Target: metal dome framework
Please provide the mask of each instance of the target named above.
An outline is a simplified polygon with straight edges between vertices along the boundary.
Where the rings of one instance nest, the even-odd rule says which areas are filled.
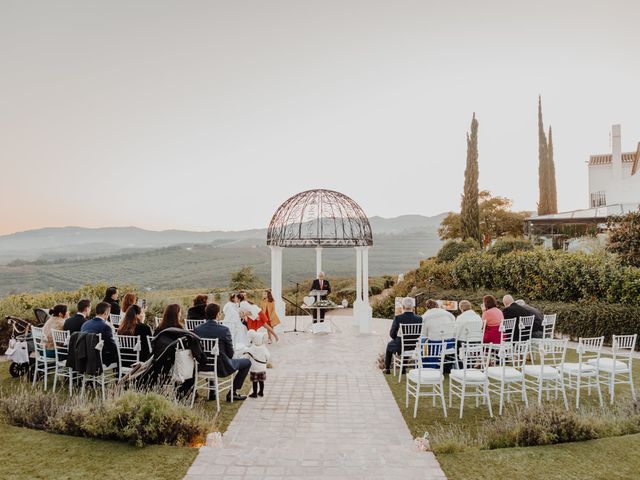
[[[373,237],[371,227],[368,219],[361,207],[349,197],[339,192],[323,189],[316,189],[302,192],[286,200],[277,210],[271,220],[267,234],[267,245],[274,246],[300,248],[327,247],[327,248],[364,247],[373,245]]]
[[[289,198],[277,209],[270,222],[267,234],[267,243],[271,251],[271,288],[277,313],[283,319],[285,315],[285,303],[282,296],[283,250],[287,248],[316,248],[316,275],[322,270],[322,248],[354,248],[356,269],[356,296],[353,305],[353,320],[362,333],[371,333],[372,311],[369,301],[369,250],[373,243],[373,237],[369,220],[360,206],[348,196],[335,191],[323,189],[316,189],[302,192]]]

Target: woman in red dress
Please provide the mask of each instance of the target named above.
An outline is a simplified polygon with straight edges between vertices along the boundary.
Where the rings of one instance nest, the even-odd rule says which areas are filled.
[[[271,325],[268,317],[262,309],[256,305],[246,300],[245,300],[240,303],[240,316],[246,323],[248,330],[257,330],[263,326],[268,332],[270,338],[274,336],[276,342],[279,340],[277,335]]]

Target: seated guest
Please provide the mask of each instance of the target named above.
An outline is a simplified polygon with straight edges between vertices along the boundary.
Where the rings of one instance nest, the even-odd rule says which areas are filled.
[[[181,309],[180,305],[176,304],[169,304],[164,310],[162,319],[155,331],[154,333],[156,337],[162,330],[169,328],[174,328],[185,329],[181,321]]]
[[[513,334],[513,340],[518,342],[520,338],[520,334],[519,321],[520,317],[530,316],[531,315],[527,309],[516,303],[511,295],[505,295],[503,298],[503,303],[505,308],[502,309],[503,317],[506,319],[516,318],[516,325]]]
[[[193,301],[193,306],[188,309],[187,315],[187,319],[193,319],[200,320],[205,319],[205,308],[207,304],[208,300],[208,295],[197,295]]]
[[[456,328],[454,315],[440,307],[436,300],[430,299],[426,302],[427,311],[422,315],[423,321],[421,333],[422,341],[433,342],[437,342],[446,341],[446,349],[455,349],[455,334]],[[426,368],[439,368],[439,362],[437,358],[433,357],[422,357]],[[446,358],[444,372],[447,373],[452,368],[453,359],[448,356]]]
[[[63,330],[65,321],[68,317],[68,306],[63,304],[58,304],[49,310],[49,318],[44,325],[43,330],[43,340],[42,340],[46,356],[51,358],[55,358],[55,348],[52,330]]]
[[[453,314],[441,308],[436,300],[430,299],[426,301],[426,311],[422,317],[423,321],[421,333],[421,337],[426,337],[430,340],[434,340],[438,341],[452,339],[455,335],[455,318]]]
[[[89,316],[91,308],[91,304],[90,300],[84,299],[78,302],[77,307],[77,313],[73,316],[67,318],[64,323],[63,330],[68,331],[71,333],[80,331],[83,324]]]
[[[503,319],[504,319],[503,314],[497,306],[497,300],[491,295],[487,295],[483,297],[482,311],[483,310],[482,319],[485,325],[485,330],[483,342],[486,343],[492,343],[497,344],[501,343],[502,338],[502,334],[500,331],[500,325]]]
[[[152,336],[151,328],[144,323],[145,317],[145,312],[138,304],[132,304],[129,307],[119,325],[118,331],[118,335],[139,336],[140,340],[140,361],[146,361],[150,356],[149,345],[146,337]]]
[[[121,315],[124,315],[127,311],[130,306],[136,304],[138,300],[137,295],[129,292],[125,294],[122,300],[122,304],[120,308]]]
[[[248,358],[237,359],[233,358],[235,353],[231,333],[227,327],[218,322],[220,311],[219,305],[212,303],[205,307],[205,315],[206,323],[197,326],[194,330],[194,333],[201,338],[218,339],[219,354],[217,358],[217,371],[218,377],[223,378],[237,372],[233,382],[233,391],[228,393],[227,400],[229,403],[233,394],[233,401],[238,401],[245,400],[247,397],[238,393],[243,384],[251,366],[251,362]]]
[[[118,289],[115,287],[108,287],[105,293],[104,299],[102,300],[110,305],[110,314],[119,315],[121,314],[121,309],[118,300]]]
[[[521,306],[528,311],[528,315],[534,315],[534,320],[531,338],[543,338],[543,333],[544,329],[543,326],[544,316],[541,311],[534,307],[530,305],[526,304],[524,300],[519,299],[514,302]]]
[[[389,335],[391,339],[386,348],[383,373],[389,374],[393,354],[400,353],[401,349],[401,340],[398,336],[400,325],[411,324],[422,324],[422,318],[414,313],[414,309],[415,303],[414,299],[410,297],[402,298],[402,303],[403,313],[395,317],[391,327]]]
[[[96,315],[93,319],[85,321],[82,326],[80,331],[90,333],[101,334],[104,344],[102,350],[102,361],[105,367],[118,362],[117,347],[114,338],[112,328],[108,322],[111,305],[106,302],[101,302],[96,305]]]
[[[468,334],[472,334],[474,338],[482,339],[482,329],[483,323],[482,319],[472,308],[471,302],[467,300],[461,300],[459,306],[461,313],[456,319],[456,338],[458,342],[465,341],[466,343]]]

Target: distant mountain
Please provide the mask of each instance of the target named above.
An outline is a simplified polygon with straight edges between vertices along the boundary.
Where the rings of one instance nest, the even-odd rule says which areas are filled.
[[[17,259],[28,261],[41,260],[49,261],[62,258],[76,259],[119,254],[124,251],[154,249],[177,245],[215,244],[219,246],[229,244],[240,246],[251,246],[263,244],[268,229],[255,229],[240,231],[217,231],[199,232],[180,230],[153,231],[135,227],[122,227],[88,228],[70,226],[66,227],[37,229],[0,236],[0,264],[7,264]],[[430,233],[436,230],[445,214],[432,217],[417,215],[407,215],[391,218],[371,217],[370,221],[374,235],[402,234],[425,229]]]

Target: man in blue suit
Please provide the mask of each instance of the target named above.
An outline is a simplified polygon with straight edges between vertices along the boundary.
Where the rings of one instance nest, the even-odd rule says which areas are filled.
[[[110,304],[106,302],[99,302],[96,307],[96,315],[93,319],[85,321],[79,331],[97,334],[101,334],[104,344],[102,350],[102,361],[105,367],[118,362],[117,346],[114,339],[112,327],[107,322],[111,308]]]
[[[194,333],[201,338],[214,339],[218,339],[219,354],[217,358],[217,376],[221,378],[227,377],[237,371],[236,375],[233,382],[233,393],[231,391],[227,396],[227,401],[231,402],[231,395],[233,394],[233,401],[241,401],[246,399],[246,396],[236,393],[241,389],[245,379],[249,371],[251,364],[250,360],[246,358],[238,359],[234,359],[234,350],[232,337],[229,329],[217,321],[220,313],[220,306],[214,303],[209,303],[205,309],[205,323],[198,326],[194,329]]]
[[[401,339],[398,335],[400,325],[409,324],[422,324],[423,319],[414,313],[415,302],[413,298],[407,297],[402,300],[403,313],[395,317],[390,330],[390,334],[391,340],[388,344],[386,349],[384,369],[383,371],[386,375],[390,373],[391,361],[394,353],[400,353],[401,349]],[[419,338],[419,335],[416,336],[416,342]]]

